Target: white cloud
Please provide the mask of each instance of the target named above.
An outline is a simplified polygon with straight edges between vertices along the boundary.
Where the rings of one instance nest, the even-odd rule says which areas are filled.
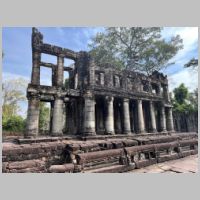
[[[178,53],[172,60],[179,64],[183,65],[189,61],[187,60],[191,58],[188,58],[190,52],[196,48],[197,48],[198,42],[198,27],[167,27],[162,30],[162,35],[164,38],[168,38],[175,35],[180,35],[180,36],[183,40],[183,42],[184,48],[178,52]]]
[[[2,74],[2,78],[3,82],[5,80],[12,80],[21,78],[25,80],[27,83],[27,85],[29,81],[30,83],[30,77],[16,74],[15,73],[3,72]]]
[[[170,92],[174,90],[173,89],[177,87],[182,83],[184,83],[187,88],[188,86],[189,91],[191,92],[198,87],[198,73],[190,69],[185,68],[185,69],[182,70],[177,73],[176,73],[172,75],[168,76],[169,86],[169,90]]]

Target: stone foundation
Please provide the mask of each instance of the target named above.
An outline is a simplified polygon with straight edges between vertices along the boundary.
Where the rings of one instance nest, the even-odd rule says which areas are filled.
[[[80,140],[61,138],[58,137],[56,142],[54,138],[51,142],[49,137],[48,140],[50,141],[38,140],[34,142],[31,139],[28,144],[3,143],[2,172],[5,173],[53,173],[69,173],[86,172],[103,173],[124,172],[144,167],[150,165],[170,160],[182,158],[186,156],[193,155],[198,153],[198,147],[197,134],[193,133],[181,133],[183,134],[149,135],[141,135],[133,137],[128,136],[125,138],[116,138],[110,137],[98,139],[90,139],[86,141]],[[21,140],[22,143],[25,141]]]

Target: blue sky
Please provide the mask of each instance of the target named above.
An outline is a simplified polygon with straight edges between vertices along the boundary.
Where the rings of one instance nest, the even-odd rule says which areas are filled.
[[[5,55],[3,61],[3,76],[3,81],[10,79],[24,78],[28,84],[30,82],[32,61],[31,44],[31,34],[32,28],[27,28],[12,27],[8,28],[3,28],[2,37],[3,46],[3,50]],[[193,57],[198,58],[198,27],[167,27],[163,29],[162,34],[163,38],[167,39],[173,35],[179,34],[183,40],[184,49],[179,51],[179,53],[172,59],[176,63],[163,71],[168,76],[169,82],[169,86],[170,92],[182,82],[188,87],[190,91],[194,90],[198,84],[198,75],[190,70],[183,67],[185,63],[186,63]],[[88,45],[91,41],[91,37],[93,37],[96,33],[104,30],[103,27],[58,27],[54,27],[48,28],[38,27],[39,31],[44,35],[44,42],[63,47],[74,50],[75,51],[88,50]],[[49,85],[49,81],[48,77],[51,71],[42,69],[42,75],[44,75],[40,81],[45,84]],[[20,113],[24,116],[26,116],[27,102],[20,103],[21,109]],[[55,63],[56,59],[52,55],[51,57],[42,55],[42,60]],[[70,61],[66,61],[66,64],[70,64]]]

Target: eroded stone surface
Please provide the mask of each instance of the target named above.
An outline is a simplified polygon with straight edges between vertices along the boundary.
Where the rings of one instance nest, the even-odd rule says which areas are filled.
[[[130,172],[131,173],[197,173],[198,171],[198,155],[193,155],[181,159],[170,161],[165,162],[161,164],[158,164],[146,167],[141,169],[137,169]]]

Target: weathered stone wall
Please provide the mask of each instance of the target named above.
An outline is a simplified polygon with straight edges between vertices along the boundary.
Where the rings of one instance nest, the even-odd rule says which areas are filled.
[[[193,133],[184,133],[180,134],[175,134],[169,135],[155,134],[139,136],[136,137],[128,136],[126,138],[94,139],[87,141],[80,141],[70,140],[42,142],[35,140],[36,144],[31,140],[19,140],[22,142],[28,142],[32,141],[30,144],[21,144],[5,143],[3,144],[2,171],[5,173],[16,173],[35,172],[39,173],[50,172],[58,173],[65,172],[122,172],[169,160],[181,158],[190,155],[197,154],[197,147],[198,143],[197,138],[197,134]]]
[[[178,132],[198,132],[198,112],[186,113],[173,112],[174,126],[175,131]]]
[[[46,143],[21,144],[21,145],[9,143],[4,143],[3,145],[2,156],[2,171],[5,172],[11,172],[15,173],[16,172],[20,173],[25,172],[47,172],[48,168],[53,164],[60,164],[62,161],[63,151],[66,145],[64,142],[44,142]]]

